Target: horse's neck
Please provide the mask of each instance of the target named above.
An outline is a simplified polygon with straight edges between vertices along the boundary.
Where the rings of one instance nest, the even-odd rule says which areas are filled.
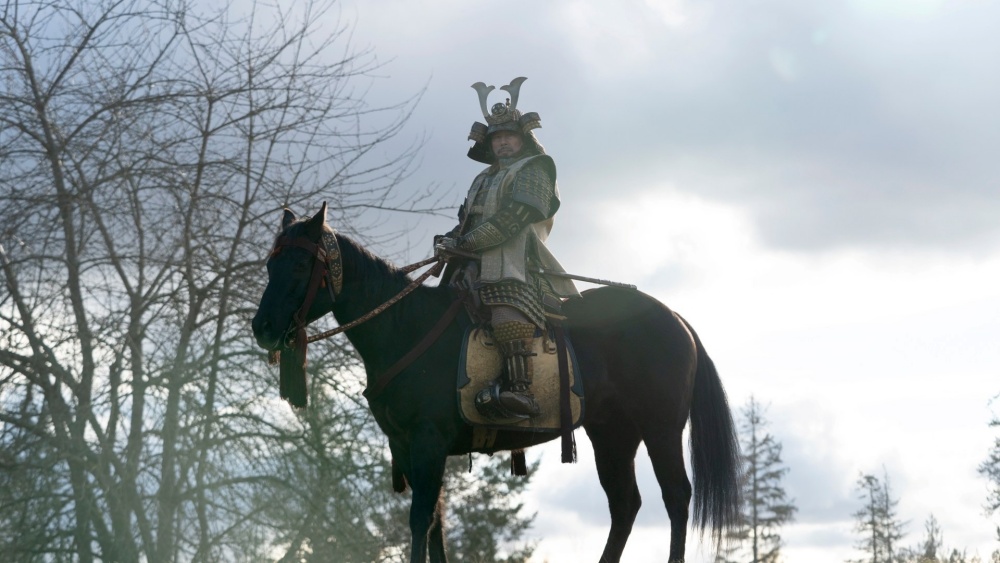
[[[334,315],[340,326],[352,322],[374,311],[404,290],[410,280],[380,258],[352,247],[343,250],[345,277],[343,289],[333,308]],[[407,334],[417,323],[405,318],[404,310],[413,310],[409,307],[413,300],[422,300],[428,288],[418,287],[414,292],[402,299],[410,303],[397,303],[354,328],[347,331],[347,336],[367,364],[376,366],[385,360],[392,361],[397,347],[406,344]]]

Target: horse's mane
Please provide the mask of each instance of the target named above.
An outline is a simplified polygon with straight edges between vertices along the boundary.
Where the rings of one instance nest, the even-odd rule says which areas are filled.
[[[344,282],[346,286],[364,279],[364,293],[379,304],[393,297],[412,281],[408,274],[384,258],[375,254],[350,237],[336,231],[324,224],[324,232],[336,235],[344,267]],[[421,286],[410,296],[388,310],[385,314],[395,313],[403,308],[404,303],[416,300],[423,301],[417,295],[434,295],[444,292],[444,288]],[[304,234],[305,225],[309,218],[305,217],[296,221],[282,233],[294,237]]]
[[[366,280],[366,288],[378,294],[388,291],[394,294],[400,290],[411,281],[410,277],[399,268],[387,260],[375,254],[353,239],[340,233],[336,233],[341,252],[344,256],[345,282],[349,280]]]

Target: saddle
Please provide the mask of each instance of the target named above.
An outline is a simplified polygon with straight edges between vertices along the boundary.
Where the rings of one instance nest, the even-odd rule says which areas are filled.
[[[461,414],[465,421],[474,427],[473,449],[490,449],[498,431],[563,432],[581,425],[584,413],[584,394],[575,354],[568,338],[562,338],[566,346],[560,346],[556,339],[557,332],[550,329],[533,339],[534,363],[534,377],[531,389],[542,413],[535,417],[489,418],[476,408],[476,396],[481,390],[489,388],[502,376],[502,360],[490,330],[483,325],[472,325],[466,330],[461,351],[457,382],[458,401]],[[568,418],[563,412],[560,381],[559,350],[564,349],[568,378],[567,402]],[[570,428],[565,428],[568,421]]]

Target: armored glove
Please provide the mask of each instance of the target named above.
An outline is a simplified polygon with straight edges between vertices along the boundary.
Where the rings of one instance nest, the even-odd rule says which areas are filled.
[[[434,238],[434,253],[437,258],[449,258],[455,255],[453,251],[458,247],[458,241],[454,238],[444,235],[436,235]]]

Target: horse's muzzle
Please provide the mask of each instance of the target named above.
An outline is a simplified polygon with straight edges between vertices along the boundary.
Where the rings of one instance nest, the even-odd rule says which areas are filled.
[[[283,342],[285,334],[284,331],[275,330],[274,325],[262,315],[258,314],[254,318],[252,322],[252,328],[254,336],[258,346],[267,350],[274,350],[280,347]]]

